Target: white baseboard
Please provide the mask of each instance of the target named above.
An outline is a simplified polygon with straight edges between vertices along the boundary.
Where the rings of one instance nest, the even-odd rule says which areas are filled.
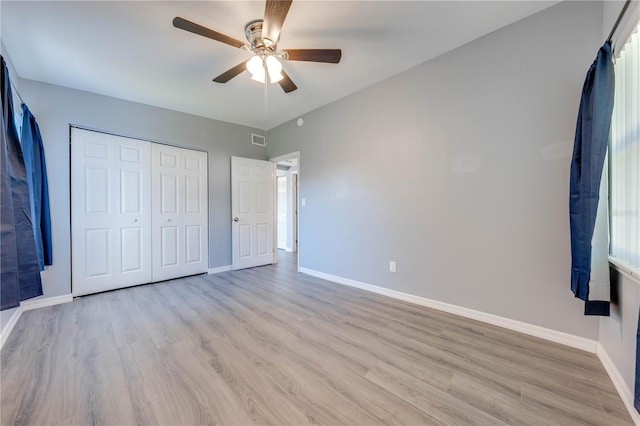
[[[621,374],[602,345],[598,343],[596,353],[612,381],[616,389],[627,409],[632,419],[636,425],[640,425],[640,415],[634,406],[634,395],[630,388],[628,387]]]
[[[210,268],[208,271],[208,274],[215,274],[230,271],[232,270],[232,265],[228,265],[219,267],[214,268]]]
[[[73,297],[70,293],[66,295],[52,297],[36,299],[28,300],[21,302],[21,308],[25,311],[66,303],[73,301]]]
[[[0,337],[0,349],[2,348],[23,312],[44,307],[70,302],[74,299],[71,294],[60,296],[36,299],[23,301],[16,310],[2,330]]]
[[[526,334],[596,354],[597,343],[593,340],[515,320],[479,311],[450,304],[373,285],[342,277],[332,275],[306,268],[300,267],[299,272],[344,285],[361,289],[411,303],[446,312]]]
[[[7,323],[4,327],[0,336],[0,349],[3,347],[11,332],[15,326],[23,311],[22,307],[17,307],[13,314]]]

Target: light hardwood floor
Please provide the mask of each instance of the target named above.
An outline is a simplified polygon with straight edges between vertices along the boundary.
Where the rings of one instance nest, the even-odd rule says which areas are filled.
[[[296,273],[293,256],[282,252],[280,265],[187,278],[79,298],[72,303],[25,312],[1,352],[1,425],[141,424],[156,425],[342,424],[559,425],[631,425],[631,420],[597,356],[510,331]]]

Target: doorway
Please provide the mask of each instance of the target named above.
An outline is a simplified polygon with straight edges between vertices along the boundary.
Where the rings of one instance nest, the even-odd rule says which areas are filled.
[[[276,229],[278,253],[293,253],[297,260],[299,250],[298,238],[299,220],[298,216],[299,176],[300,172],[299,155],[299,151],[270,159],[276,166]]]

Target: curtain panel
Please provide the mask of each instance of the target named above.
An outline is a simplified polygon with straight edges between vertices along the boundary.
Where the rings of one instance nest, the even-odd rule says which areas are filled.
[[[591,281],[592,243],[598,207],[600,186],[609,137],[614,97],[614,69],[612,59],[612,51],[610,42],[606,42],[600,49],[595,60],[588,71],[584,82],[577,121],[570,175],[570,197],[569,201],[572,263],[571,268],[571,288],[575,296],[585,301],[585,315],[609,316],[610,292],[608,280]]]
[[[48,186],[44,149],[39,127],[34,116],[26,105],[22,103],[23,121],[20,142],[24,158],[30,194],[30,200],[31,218],[40,270],[44,270],[44,265],[52,265],[52,251],[51,228]]]
[[[4,310],[20,306],[20,301],[42,295],[42,288],[39,265],[31,219],[30,196],[26,168],[15,125],[9,73],[4,58],[0,56],[1,62],[0,88],[2,92],[2,133],[0,139],[0,255],[0,309]]]

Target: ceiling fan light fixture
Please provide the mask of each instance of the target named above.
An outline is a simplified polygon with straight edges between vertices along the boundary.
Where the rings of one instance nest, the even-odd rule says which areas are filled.
[[[251,78],[253,80],[264,84],[265,82],[265,77],[264,73],[260,73],[256,74],[253,74]]]
[[[269,79],[271,83],[275,83],[280,81],[285,77],[280,73],[275,74],[269,73]]]
[[[265,61],[267,70],[268,70],[269,78],[270,82],[273,83],[277,82],[283,79],[282,71],[283,67],[276,57],[272,56],[268,56]]]
[[[250,74],[255,77],[256,75],[260,75],[260,74],[264,75],[264,70],[262,58],[258,56],[254,56],[246,63],[246,67]]]
[[[267,72],[268,74],[270,84],[277,82],[283,79],[282,70],[283,68],[281,63],[273,56],[268,56],[263,60],[261,56],[256,55],[246,63],[246,68],[252,76],[252,80],[257,81],[262,83],[266,83]]]

